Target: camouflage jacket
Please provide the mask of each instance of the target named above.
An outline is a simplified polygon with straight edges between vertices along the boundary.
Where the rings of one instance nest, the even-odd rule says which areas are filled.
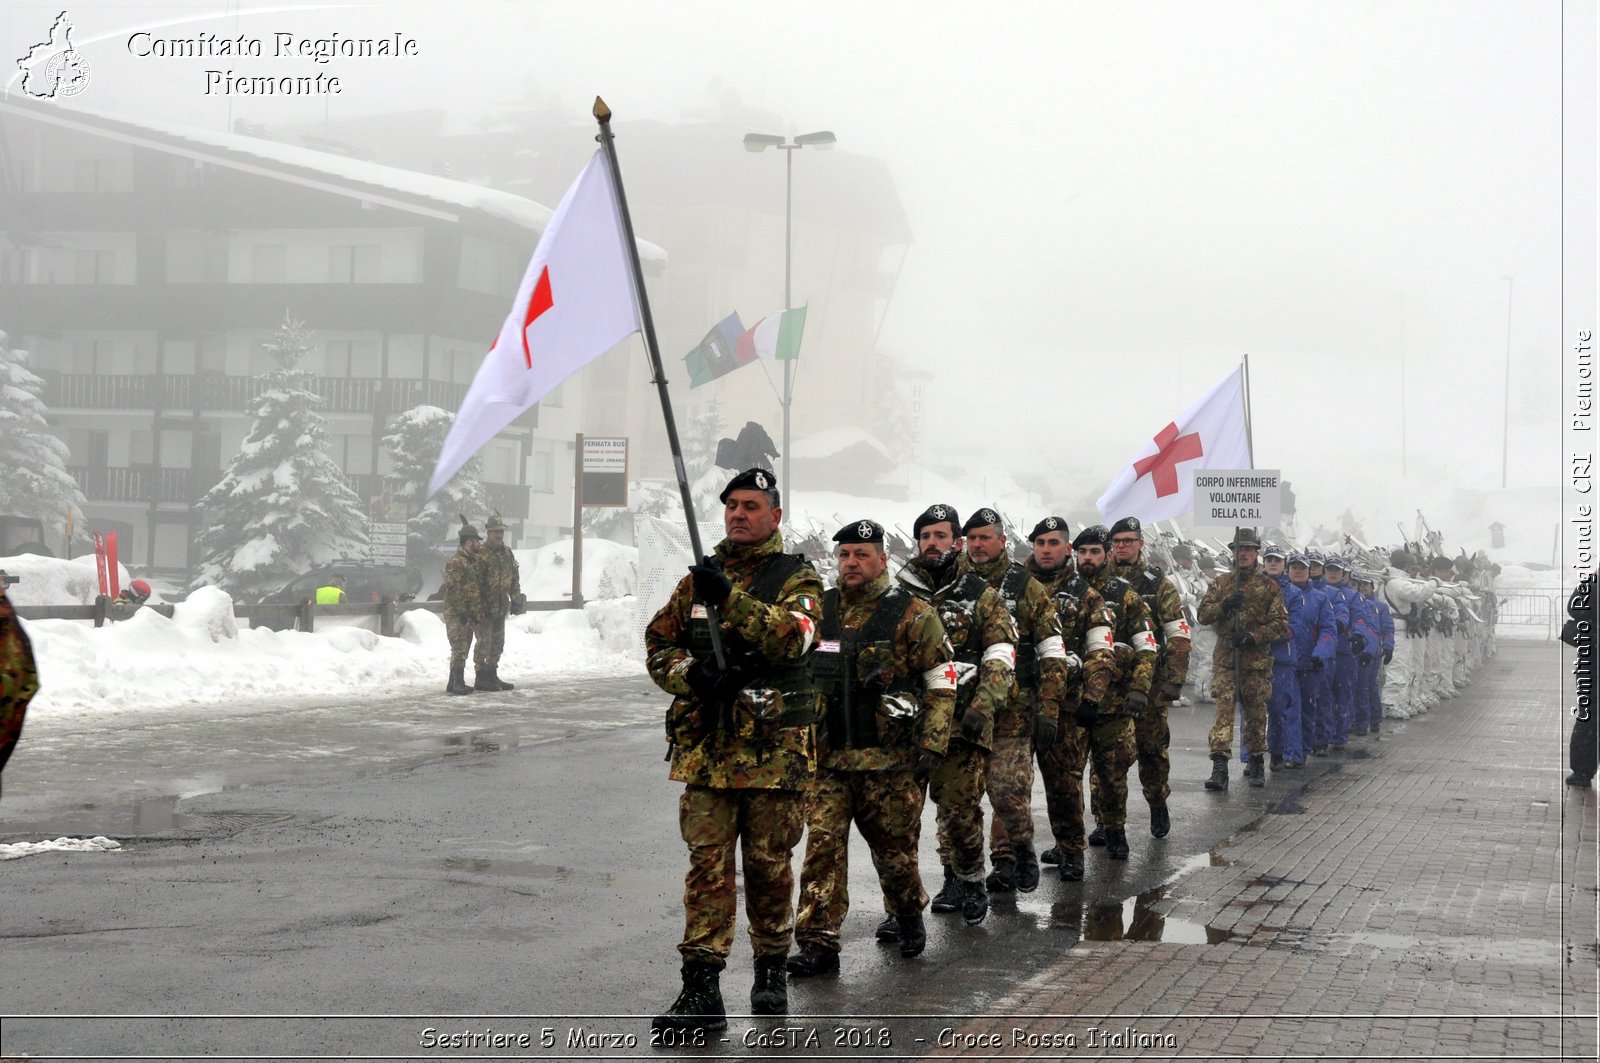
[[[446,612],[452,613],[459,617],[465,616],[480,619],[485,616],[485,608],[483,578],[483,562],[481,554],[470,554],[463,546],[446,562],[443,585],[443,598]]]
[[[1201,603],[1198,615],[1199,623],[1216,628],[1218,640],[1213,656],[1214,666],[1232,668],[1237,654],[1241,668],[1270,672],[1273,666],[1272,644],[1290,637],[1289,618],[1279,586],[1257,565],[1241,575],[1235,568],[1221,574],[1213,581]],[[1237,582],[1245,600],[1237,612],[1225,611],[1223,603],[1233,591]],[[1254,636],[1255,645],[1240,649],[1235,647],[1234,641],[1241,633]]]
[[[720,611],[720,628],[726,660],[749,675],[726,714],[719,706],[701,705],[688,684],[687,675],[695,663],[695,624],[706,625],[705,606],[694,601],[692,579],[686,575],[648,625],[645,635],[648,671],[658,687],[675,697],[666,715],[673,781],[718,788],[805,789],[815,775],[814,723],[821,708],[821,696],[809,681],[807,663],[822,617],[822,583],[811,565],[799,559],[770,604],[749,593],[767,565],[784,563],[782,534],[776,531],[763,543],[741,546],[723,539],[714,550],[733,589]]]
[[[1112,647],[1116,622],[1099,591],[1079,576],[1070,560],[1051,573],[1045,573],[1031,557],[1026,564],[1031,575],[1042,584],[1060,616],[1065,646],[1070,656],[1065,704],[1075,708],[1081,699],[1097,704],[1104,701],[1117,673],[1117,666]],[[1072,654],[1079,659],[1075,666],[1070,665]]]
[[[4,767],[19,739],[29,703],[40,687],[30,641],[2,588],[0,588],[0,770]]]
[[[1018,631],[1017,654],[1012,697],[996,719],[995,732],[997,736],[1015,737],[1032,734],[1034,714],[1053,720],[1059,719],[1067,682],[1067,661],[1060,616],[1045,589],[1022,564],[1013,562],[1003,555],[980,565],[964,554],[959,569],[977,573],[998,593],[1013,618]]]
[[[525,600],[520,585],[520,573],[518,564],[510,548],[503,543],[497,544],[485,542],[480,551],[479,558],[484,588],[485,615],[495,618],[505,617],[513,603],[520,604]]]
[[[985,722],[976,744],[986,749],[993,748],[994,722],[1011,697],[1017,636],[1015,623],[999,595],[975,574],[958,575],[954,563],[941,573],[943,580],[931,573],[920,557],[909,560],[896,575],[901,586],[936,609],[954,650],[958,681],[955,718],[959,721],[969,710],[980,713]],[[951,741],[967,741],[957,733]]]
[[[1175,699],[1187,676],[1192,631],[1185,614],[1182,595],[1175,581],[1157,565],[1142,557],[1126,565],[1113,565],[1113,574],[1127,579],[1149,608],[1160,648],[1152,691],[1168,690]]]
[[[1136,691],[1150,695],[1155,674],[1158,646],[1149,607],[1126,580],[1113,574],[1109,560],[1088,583],[1101,594],[1115,622],[1113,651],[1118,663],[1117,678],[1110,684],[1106,698],[1099,703],[1101,716],[1125,715],[1124,699],[1128,693]]]
[[[904,604],[887,644],[864,645],[858,649],[852,702],[860,706],[878,742],[847,748],[832,739],[837,716],[844,710],[839,698],[830,698],[817,737],[822,766],[839,771],[910,770],[918,748],[945,755],[953,720],[955,697],[954,653],[935,610],[915,596],[904,592],[894,596]],[[876,612],[892,582],[886,572],[858,590],[839,589],[839,621],[844,635],[858,634]],[[825,614],[822,639],[812,658],[819,673],[824,654],[839,652],[828,636],[831,624]],[[912,718],[898,707],[912,702],[921,712]]]

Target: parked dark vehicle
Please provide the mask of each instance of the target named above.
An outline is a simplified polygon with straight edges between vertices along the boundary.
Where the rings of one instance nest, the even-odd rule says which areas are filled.
[[[317,588],[326,585],[334,574],[343,576],[347,603],[376,603],[385,599],[412,601],[422,588],[423,578],[420,570],[410,566],[375,564],[359,562],[339,562],[320,567],[292,581],[283,588],[260,599],[260,604],[277,604],[296,605],[315,598]]]

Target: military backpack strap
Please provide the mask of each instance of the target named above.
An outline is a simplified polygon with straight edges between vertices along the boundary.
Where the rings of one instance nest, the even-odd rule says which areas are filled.
[[[910,596],[908,592],[898,587],[892,586],[879,597],[872,615],[856,634],[857,642],[867,644],[890,641],[905,611]]]
[[[809,564],[803,554],[777,554],[764,563],[746,593],[769,605],[775,603],[783,587],[800,567]]]
[[[1024,565],[1013,562],[1003,578],[998,592],[1008,603],[1022,600],[1029,581],[1033,578]]]
[[[823,639],[838,640],[842,632],[842,611],[839,604],[840,593],[837,588],[829,588],[823,594],[823,617],[818,636]]]

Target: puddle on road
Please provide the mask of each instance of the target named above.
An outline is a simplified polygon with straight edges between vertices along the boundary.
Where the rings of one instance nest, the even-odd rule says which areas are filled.
[[[477,874],[500,875],[594,886],[611,886],[616,882],[614,873],[583,870],[567,866],[521,860],[511,860],[470,857],[444,857],[437,862],[447,870]]]
[[[273,812],[222,811],[185,813],[177,811],[178,802],[198,793],[218,792],[211,790],[202,790],[195,793],[152,798],[117,806],[85,804],[74,810],[52,816],[47,821],[7,823],[5,828],[6,834],[27,834],[72,835],[97,834],[123,838],[175,834],[227,835],[250,827],[281,821],[291,817],[285,813]]]

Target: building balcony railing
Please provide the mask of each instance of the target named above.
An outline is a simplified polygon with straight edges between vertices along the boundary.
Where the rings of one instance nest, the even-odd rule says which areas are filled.
[[[47,407],[56,410],[175,410],[248,412],[264,388],[259,378],[216,374],[173,375],[123,375],[73,374],[39,371],[44,383],[42,398]],[[467,385],[436,380],[317,377],[312,387],[325,401],[324,411],[342,413],[399,413],[425,403],[447,409],[458,409],[467,389]]]

